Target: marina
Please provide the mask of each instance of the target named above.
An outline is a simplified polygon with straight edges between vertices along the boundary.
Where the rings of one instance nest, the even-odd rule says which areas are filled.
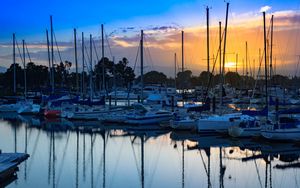
[[[76,10],[68,15],[78,17],[75,22],[58,11],[50,14],[47,5],[35,25],[43,24],[44,31],[33,31],[32,37],[27,27],[19,28],[7,26],[11,34],[0,39],[0,64],[5,66],[0,74],[0,187],[22,188],[29,187],[132,187],[209,187],[266,187],[298,187],[300,178],[300,77],[298,73],[300,68],[299,43],[300,19],[300,3],[292,1],[282,4],[273,1],[271,6],[258,2],[207,2],[200,12],[193,7],[200,7],[199,2],[173,2],[165,2],[168,6],[159,11],[164,19],[172,23],[167,26],[154,18],[158,25],[152,25],[147,12],[136,17],[135,12],[148,10],[154,13],[160,6],[127,11],[129,5],[124,5],[122,12],[112,16],[111,9],[104,8],[98,13],[104,17],[101,22],[84,6],[74,2],[74,7],[83,11],[79,19]],[[181,7],[189,7],[183,16]],[[144,1],[131,6],[145,6]],[[15,25],[18,19],[7,21]],[[165,12],[175,14],[166,17]],[[164,3],[155,2],[163,7]],[[106,5],[112,2],[102,2]],[[30,17],[32,13],[23,16]],[[124,22],[126,26],[119,26]]]

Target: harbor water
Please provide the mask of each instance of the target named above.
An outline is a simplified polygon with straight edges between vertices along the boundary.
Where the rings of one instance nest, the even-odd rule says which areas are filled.
[[[164,187],[258,187],[298,187],[300,180],[300,146],[294,143],[269,143],[265,141],[252,139],[242,139],[236,140],[220,135],[200,135],[188,132],[175,132],[155,126],[131,127],[124,125],[106,125],[95,122],[73,122],[61,119],[51,120],[40,119],[32,116],[21,116],[14,114],[2,115],[0,126],[0,149],[4,152],[22,152],[30,154],[30,158],[19,166],[17,174],[17,179],[9,184],[9,188],[46,187]]]

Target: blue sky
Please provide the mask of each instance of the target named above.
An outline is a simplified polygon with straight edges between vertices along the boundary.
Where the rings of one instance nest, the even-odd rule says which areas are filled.
[[[45,50],[45,30],[50,28],[49,16],[53,15],[55,34],[60,44],[60,49],[64,60],[74,61],[73,40],[73,28],[77,28],[78,33],[84,32],[86,37],[91,33],[97,40],[100,35],[100,24],[104,24],[106,33],[109,37],[111,48],[116,59],[127,57],[132,65],[134,64],[139,37],[139,29],[144,29],[147,35],[150,52],[147,58],[151,60],[150,64],[158,67],[165,66],[172,76],[173,56],[175,51],[180,55],[180,30],[184,29],[186,33],[186,45],[185,62],[190,69],[197,73],[205,69],[206,39],[205,27],[206,23],[206,6],[210,7],[211,43],[211,55],[217,50],[216,28],[212,28],[221,20],[224,25],[226,4],[223,0],[153,0],[149,1],[141,0],[109,0],[105,1],[93,0],[17,0],[2,0],[0,11],[0,66],[8,67],[12,61],[11,47],[12,35],[15,31],[19,43],[23,38],[27,41],[32,58],[37,64],[47,64],[47,54]],[[278,64],[282,64],[282,70],[286,68],[285,73],[292,71],[300,53],[298,32],[300,34],[300,0],[282,0],[230,0],[229,21],[228,50],[243,55],[245,40],[249,40],[249,49],[253,59],[257,59],[258,49],[262,47],[262,17],[260,11],[261,7],[268,7],[268,16],[275,14],[275,39],[274,53],[277,57]],[[107,43],[104,55],[109,56]],[[290,34],[282,32],[285,28]],[[227,61],[234,61],[230,57]]]
[[[98,26],[102,23],[106,24],[108,28],[112,30],[121,27],[131,26],[144,28],[148,25],[161,25],[175,23],[183,27],[196,25],[205,23],[205,5],[211,6],[211,12],[213,19],[220,19],[224,17],[225,11],[225,4],[223,0],[160,0],[142,1],[130,0],[110,0],[106,1],[92,0],[74,0],[70,1],[60,0],[3,0],[1,4],[0,19],[1,30],[0,31],[0,41],[6,41],[11,38],[11,33],[16,32],[21,37],[25,37],[38,35],[41,36],[49,25],[49,15],[53,15],[54,19],[54,25],[57,32],[64,30],[70,30],[75,27],[78,28],[90,28],[93,26]],[[231,0],[230,12],[240,13],[258,10],[261,6],[272,5],[272,11],[297,9],[299,6],[299,1],[286,1],[254,0],[249,1],[239,0]]]

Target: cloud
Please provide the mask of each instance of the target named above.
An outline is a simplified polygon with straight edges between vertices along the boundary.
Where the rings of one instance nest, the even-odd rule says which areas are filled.
[[[185,33],[185,59],[186,67],[192,70],[194,74],[206,69],[206,41],[205,24],[193,25],[183,28],[175,23],[164,23],[162,24],[143,26],[145,37],[145,63],[149,68],[149,61],[153,63],[152,67],[156,68],[161,66],[170,67],[169,72],[172,72],[174,53],[177,53],[180,60],[181,36],[181,30],[184,29]],[[257,11],[249,11],[241,14],[235,13],[230,17],[227,47],[228,54],[232,52],[239,53],[240,65],[244,56],[245,40],[248,40],[249,50],[251,57],[251,62],[256,59],[256,66],[258,66],[258,49],[262,47],[262,14]],[[299,54],[300,48],[296,43],[300,41],[295,34],[300,23],[300,12],[290,10],[274,11],[274,42],[275,42],[273,54],[277,57],[277,65],[283,65],[276,70],[287,70],[285,73],[291,72],[295,58],[295,54]],[[134,66],[138,50],[140,39],[140,26],[130,27],[132,26],[119,27],[108,34],[112,56],[110,53],[105,39],[105,55],[108,57],[115,56],[117,61],[123,57],[128,57],[131,66]],[[39,42],[28,42],[28,46],[32,60],[38,64],[42,64],[47,65],[47,50],[45,41]],[[61,52],[62,59],[74,62],[74,45],[72,39],[68,42],[58,42],[59,48]],[[11,43],[0,43],[0,59],[1,65],[8,67],[12,62],[12,56]],[[216,22],[212,22],[210,31],[211,35],[211,56],[216,55],[218,47],[218,26]],[[99,56],[101,50],[99,38],[95,37],[94,40]],[[81,63],[81,42],[79,39],[78,44],[78,50],[79,66]],[[234,62],[236,57],[233,55],[227,55],[227,60]],[[93,60],[98,59],[93,50]],[[55,59],[59,60],[57,52],[55,53]],[[267,13],[267,19],[269,20],[271,15]],[[86,42],[87,48],[89,44]],[[19,56],[16,60],[19,61]],[[270,10],[270,7],[266,9]],[[239,67],[239,70],[243,68]]]
[[[267,5],[260,8],[260,10],[261,14],[262,12],[266,12],[270,10],[271,8],[271,7]]]

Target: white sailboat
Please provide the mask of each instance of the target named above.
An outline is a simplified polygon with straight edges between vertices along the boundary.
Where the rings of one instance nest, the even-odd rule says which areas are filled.
[[[241,118],[241,122],[237,125],[230,126],[228,129],[228,134],[233,137],[251,137],[260,136],[261,129],[261,125],[259,120],[258,119],[254,117],[248,116],[243,115]]]
[[[230,126],[237,125],[240,121],[240,119],[241,113],[231,113],[233,114],[216,115],[212,115],[207,117],[201,118],[198,120],[197,129],[199,133],[217,133],[215,132],[227,133]],[[222,71],[220,70],[221,75],[220,96],[220,105],[222,108],[223,102],[223,84],[224,80],[225,64],[226,44],[227,30],[228,12],[229,4],[227,4],[226,15],[225,25],[224,40],[223,54]],[[221,35],[220,38],[219,50],[218,54],[220,55],[220,67],[221,65]],[[221,32],[221,24],[220,26],[220,34]],[[209,56],[208,54],[208,58],[209,60]],[[209,73],[209,69],[208,67],[208,71]]]
[[[170,127],[177,130],[192,130],[197,128],[198,119],[196,118],[192,118],[188,116],[188,117],[181,119],[175,120],[177,119],[173,120],[170,120]]]
[[[300,123],[297,124],[289,127],[279,127],[278,124],[272,125],[271,128],[262,130],[261,133],[261,135],[265,138],[270,140],[287,141],[300,141]]]
[[[21,106],[19,108],[17,111],[18,114],[38,114],[40,111],[41,106],[38,104],[34,104],[30,102],[28,103],[29,102],[25,103]]]
[[[135,103],[137,104],[133,104],[135,111],[126,115],[126,119],[124,122],[127,124],[141,125],[154,124],[158,124],[164,121],[169,121],[170,119],[174,117],[173,113],[165,110],[159,110],[147,108],[143,105],[139,103]]]
[[[63,110],[61,114],[61,117],[71,119],[75,119],[80,120],[78,119],[85,120],[101,120],[107,115],[111,113],[120,112],[118,111],[123,111],[123,108],[119,107],[115,108],[111,108],[102,106],[94,106],[94,107],[82,105],[73,105],[73,106],[68,108],[68,109]]]

